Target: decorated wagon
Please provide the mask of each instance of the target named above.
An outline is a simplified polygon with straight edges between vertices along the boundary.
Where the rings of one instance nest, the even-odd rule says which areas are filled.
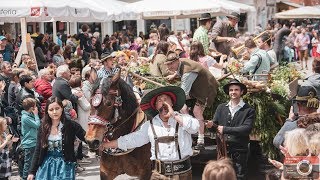
[[[229,98],[222,90],[223,85],[227,83],[229,78],[237,78],[248,87],[248,93],[243,97],[245,102],[246,102],[256,109],[256,117],[253,130],[250,137],[252,144],[259,143],[262,148],[265,157],[275,158],[279,155],[272,143],[274,137],[284,122],[288,114],[291,103],[290,99],[294,96],[297,90],[298,80],[301,76],[293,66],[289,65],[278,67],[268,74],[260,75],[266,77],[266,81],[256,81],[250,80],[250,75],[241,75],[239,71],[240,67],[235,61],[230,61],[228,68],[229,68],[229,73],[218,79],[220,83],[218,94],[215,102],[212,107],[206,108],[204,115],[205,119],[212,120],[216,108],[220,103],[227,102]],[[133,82],[134,84],[144,90],[155,88],[161,86],[170,85],[170,83],[161,78],[157,78],[148,76],[148,67],[139,67],[139,68],[132,70]],[[194,164],[205,164],[208,160],[216,158],[216,146],[215,133],[207,131],[205,137],[206,149],[200,152],[196,150],[193,159]],[[187,105],[192,107],[193,103],[192,100],[188,100]],[[179,85],[179,82],[175,82],[171,85]],[[195,145],[196,143],[196,136],[195,139]]]

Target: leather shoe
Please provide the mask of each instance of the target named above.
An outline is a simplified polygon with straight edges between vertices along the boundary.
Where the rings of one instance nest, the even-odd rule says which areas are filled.
[[[204,143],[199,143],[193,148],[196,150],[205,150],[205,148]]]

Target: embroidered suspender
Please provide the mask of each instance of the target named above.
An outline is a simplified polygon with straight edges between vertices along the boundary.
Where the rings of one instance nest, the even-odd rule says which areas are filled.
[[[178,140],[178,133],[179,123],[176,123],[175,133],[174,136],[167,136],[159,137],[157,136],[154,127],[153,122],[154,121],[150,120],[151,128],[154,136],[155,146],[155,155],[157,160],[158,160],[159,144],[160,143],[169,143],[174,141],[175,143],[176,149],[179,155],[179,159],[181,159],[181,154],[179,145]]]

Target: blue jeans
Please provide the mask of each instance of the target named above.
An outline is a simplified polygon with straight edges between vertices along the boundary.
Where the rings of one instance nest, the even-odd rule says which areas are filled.
[[[34,155],[35,147],[31,147],[33,148],[25,148],[24,151],[24,160],[23,175],[23,180],[26,180],[28,175],[29,169],[30,171],[33,155]]]

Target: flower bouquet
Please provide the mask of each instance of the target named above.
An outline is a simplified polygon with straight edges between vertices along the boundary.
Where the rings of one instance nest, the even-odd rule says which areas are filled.
[[[232,58],[233,59],[230,59],[228,64],[227,67],[230,72],[234,74],[240,74],[241,67],[243,66],[241,62],[236,59]]]

